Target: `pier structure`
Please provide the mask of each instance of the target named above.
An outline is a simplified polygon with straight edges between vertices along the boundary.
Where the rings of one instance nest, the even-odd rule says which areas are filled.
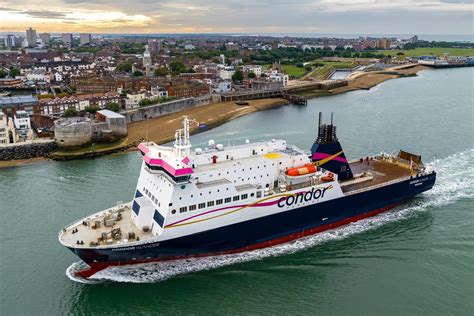
[[[233,92],[225,93],[221,94],[221,102],[241,101],[277,97],[281,97],[287,99],[292,103],[306,105],[308,100],[305,96],[299,95],[297,93],[316,89],[327,90],[347,85],[347,80],[326,80],[320,81],[309,82],[304,84],[284,87],[279,89],[257,90],[253,90]]]

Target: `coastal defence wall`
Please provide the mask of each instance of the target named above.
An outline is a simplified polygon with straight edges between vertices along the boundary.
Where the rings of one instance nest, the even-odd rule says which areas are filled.
[[[91,122],[89,119],[76,117],[78,118],[66,118],[55,121],[55,128],[54,132],[57,143],[62,147],[71,147],[80,146],[86,144],[90,142],[92,137]]]
[[[125,116],[127,123],[135,122],[157,117],[164,115],[173,113],[181,111],[186,109],[211,103],[212,97],[210,96],[204,96],[202,97],[198,97],[182,99],[172,101],[131,110],[119,113]]]
[[[53,151],[57,149],[57,146],[53,139],[50,141],[36,143],[18,144],[0,147],[0,161],[5,161],[23,159],[27,159],[39,157],[46,157]]]

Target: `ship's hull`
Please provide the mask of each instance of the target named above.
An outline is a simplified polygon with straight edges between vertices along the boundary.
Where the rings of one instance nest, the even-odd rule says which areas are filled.
[[[373,216],[385,211],[403,202],[420,193],[432,188],[436,179],[436,173],[388,185],[324,202],[295,209],[194,234],[156,243],[128,247],[108,249],[91,249],[69,248],[92,268],[78,272],[80,276],[87,277],[109,266],[123,265],[183,258],[226,254],[247,251],[267,247],[286,242]]]

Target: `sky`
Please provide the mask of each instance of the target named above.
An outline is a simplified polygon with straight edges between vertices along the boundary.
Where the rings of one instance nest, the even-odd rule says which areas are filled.
[[[124,33],[292,33],[378,34],[447,34],[468,35],[474,33],[474,0],[287,0],[6,0],[0,0],[0,32],[23,32],[29,27],[34,27],[39,32],[59,32]]]

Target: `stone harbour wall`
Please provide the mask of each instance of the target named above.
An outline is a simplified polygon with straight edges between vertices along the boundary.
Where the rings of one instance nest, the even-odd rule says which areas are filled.
[[[131,110],[120,112],[120,114],[125,115],[127,123],[144,120],[156,117],[181,111],[186,109],[203,105],[210,103],[212,99],[211,96],[203,96],[199,97],[180,99],[164,103],[149,106]]]
[[[57,149],[56,143],[52,140],[51,142],[32,143],[12,145],[0,147],[0,161],[5,161],[23,159],[27,159],[39,157],[46,157],[53,151]]]

